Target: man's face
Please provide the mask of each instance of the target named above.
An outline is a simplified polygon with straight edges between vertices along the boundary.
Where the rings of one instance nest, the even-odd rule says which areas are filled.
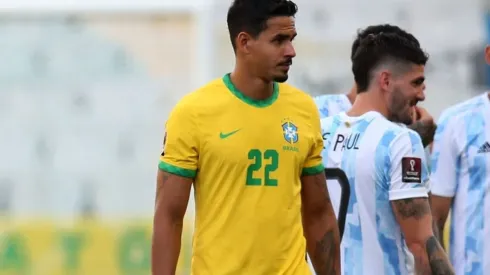
[[[425,66],[421,65],[412,65],[408,71],[398,76],[392,78],[391,88],[386,95],[387,104],[388,104],[389,119],[394,122],[405,123],[407,126],[413,122],[413,107],[420,101],[425,100],[425,93],[424,95],[425,86],[424,79],[425,81],[424,72]]]
[[[248,62],[255,74],[260,76],[270,81],[285,82],[288,78],[288,71],[296,54],[292,42],[296,35],[295,22],[294,17],[281,16],[272,18],[267,21],[267,28],[260,33],[255,39],[250,39],[248,47],[249,53],[247,56]]]

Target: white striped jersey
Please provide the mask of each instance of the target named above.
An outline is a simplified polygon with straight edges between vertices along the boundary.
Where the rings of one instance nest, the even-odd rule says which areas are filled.
[[[325,95],[318,96],[314,98],[314,99],[320,114],[320,118],[324,118],[326,117],[335,115],[341,112],[346,112],[353,106],[346,94],[327,94]],[[337,181],[327,181],[327,186],[336,215],[338,216],[339,206],[340,208],[341,188]],[[327,167],[326,164],[328,164],[324,161],[324,167]]]
[[[489,94],[487,93],[451,107],[444,111],[439,119],[433,147],[431,171],[431,181],[432,185],[431,192],[435,195],[446,197],[454,197],[452,208],[450,232],[450,257],[457,275],[477,275],[490,274],[490,144],[490,105]]]
[[[320,118],[324,118],[326,117],[335,115],[341,112],[348,111],[352,106],[352,105],[346,94],[327,94],[325,95],[321,95],[313,98],[320,113]]]
[[[330,117],[322,119],[322,130],[326,138],[323,156],[329,167],[339,167],[346,173],[351,189],[344,234],[341,246],[342,274],[351,275],[375,274],[379,275],[414,274],[414,260],[406,245],[403,235],[392,210],[390,201],[411,198],[428,196],[428,172],[423,146],[419,135],[406,127],[402,127],[389,121],[378,112],[371,111],[359,117],[350,117],[343,113]]]

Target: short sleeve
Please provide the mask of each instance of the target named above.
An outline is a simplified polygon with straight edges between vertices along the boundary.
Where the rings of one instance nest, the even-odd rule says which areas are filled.
[[[312,108],[311,113],[312,114],[310,118],[312,127],[311,126],[313,141],[311,147],[308,153],[307,157],[303,166],[302,175],[315,175],[324,172],[324,167],[322,161],[323,141],[320,120],[319,112],[316,108]]]
[[[406,129],[394,139],[390,146],[390,159],[391,167],[390,172],[389,195],[389,200],[395,200],[422,197],[428,197],[428,192],[430,188],[429,183],[427,163],[422,142],[419,135],[414,131]]]
[[[456,145],[454,123],[451,123],[449,119],[442,119],[438,124],[434,140],[431,157],[431,193],[438,196],[449,197],[453,197],[455,194],[457,186],[457,164],[459,157],[459,152]]]
[[[187,178],[193,178],[196,176],[199,154],[199,146],[196,132],[197,130],[195,118],[193,116],[192,109],[181,103],[179,103],[172,111],[166,124],[166,129],[165,133],[163,151],[160,158],[159,168],[164,171]]]

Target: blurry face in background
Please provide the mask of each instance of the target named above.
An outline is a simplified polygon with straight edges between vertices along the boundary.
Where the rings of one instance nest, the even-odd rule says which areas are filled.
[[[267,22],[267,28],[260,33],[256,38],[248,40],[246,45],[247,59],[247,63],[256,75],[269,81],[285,82],[288,78],[289,69],[292,64],[292,60],[296,54],[292,42],[296,35],[295,22],[294,17],[283,16],[270,18]]]
[[[388,108],[388,119],[394,122],[403,123],[407,125],[411,124],[413,121],[413,116],[414,106],[420,101],[426,100],[424,92],[425,88],[424,65],[412,65],[410,70],[398,76],[392,77],[392,83],[390,83],[390,88],[386,95],[386,101]]]

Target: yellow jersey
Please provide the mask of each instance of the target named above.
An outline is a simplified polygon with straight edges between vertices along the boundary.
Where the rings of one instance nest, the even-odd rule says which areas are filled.
[[[274,83],[274,94],[268,99],[259,101],[247,97],[235,88],[228,75],[213,81],[184,97],[173,109],[166,124],[164,148],[159,165],[161,170],[185,177],[194,178],[196,216],[192,255],[192,274],[201,275],[242,274],[265,275],[287,274],[296,275],[311,274],[305,259],[306,243],[303,233],[301,210],[301,175],[312,175],[324,172],[321,154],[323,147],[319,114],[312,98],[305,93],[287,84]]]

